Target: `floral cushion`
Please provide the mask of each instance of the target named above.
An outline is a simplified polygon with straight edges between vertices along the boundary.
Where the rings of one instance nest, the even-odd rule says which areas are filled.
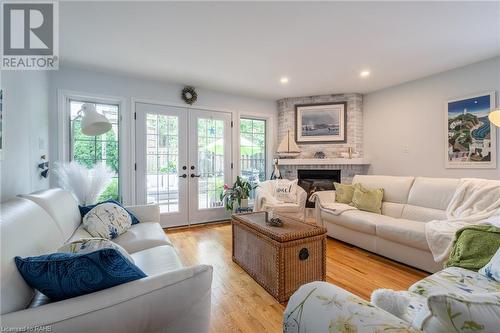
[[[500,283],[493,280],[477,272],[457,267],[449,267],[417,282],[408,289],[410,291],[422,296],[427,297],[434,294],[442,294],[446,293],[451,294],[459,294],[466,293],[470,294],[494,292],[500,292]]]
[[[428,298],[428,308],[430,309],[414,321],[414,326],[422,328],[424,332],[440,333],[455,332],[499,332],[500,314],[500,293],[473,294],[447,294],[433,295]]]
[[[412,332],[421,332],[412,327],[410,323],[404,321],[360,298],[334,285],[324,282],[314,282],[302,286],[291,296],[284,314],[284,333],[322,332],[359,332],[370,333],[389,332],[393,333]]]
[[[409,322],[413,322],[413,321],[419,312],[424,311],[427,309],[427,299],[424,297],[414,293],[410,292],[405,292],[405,294],[409,299],[409,303],[406,309],[406,313],[404,315],[401,319],[402,319]]]
[[[120,252],[124,257],[128,259],[133,263],[135,263],[133,259],[125,249],[119,245],[109,240],[102,238],[97,237],[95,238],[84,238],[76,240],[64,245],[58,249],[58,252],[67,253],[81,254],[93,252],[105,248],[111,248],[116,250]]]
[[[113,203],[104,203],[95,207],[89,212],[85,216],[83,219],[83,227],[94,237],[101,237],[107,239],[113,239],[125,232],[130,228],[132,222],[130,216],[126,210],[118,205]]]
[[[479,273],[485,276],[498,282],[500,282],[500,248],[499,248],[491,259],[484,267],[479,270]]]

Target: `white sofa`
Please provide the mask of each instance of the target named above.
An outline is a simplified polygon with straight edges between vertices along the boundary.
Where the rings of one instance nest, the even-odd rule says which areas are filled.
[[[127,207],[141,222],[114,240],[130,253],[137,266],[147,274],[145,278],[86,295],[51,303],[26,284],[12,259],[16,256],[26,257],[55,252],[64,243],[84,237],[91,237],[81,226],[81,218],[77,204],[71,193],[58,189],[51,189],[7,201],[1,205],[1,261],[0,280],[1,310],[0,325],[3,330],[22,327],[29,328],[48,326],[51,332],[100,332],[104,333],[117,332],[207,332],[210,326],[212,267],[205,265],[187,267],[183,265],[170,241],[159,224],[159,207],[155,205]]]
[[[316,221],[327,228],[329,236],[379,254],[397,261],[431,272],[439,271],[443,267],[435,262],[429,249],[425,234],[425,222],[436,219],[444,219],[446,215],[445,211],[451,199],[460,180],[447,178],[403,177],[366,175],[358,175],[353,178],[353,183],[359,183],[369,188],[384,188],[384,194],[382,208],[382,215],[358,210],[347,211],[337,216],[321,206],[322,203],[333,202],[335,198],[334,191],[327,191],[319,192],[315,211]]]
[[[274,198],[274,188],[276,180],[270,180],[259,183],[256,192],[254,211],[272,211],[280,215],[290,217],[304,221],[305,217],[305,206],[307,198],[307,194],[303,188],[297,185],[296,185],[296,201],[292,203],[284,203]]]

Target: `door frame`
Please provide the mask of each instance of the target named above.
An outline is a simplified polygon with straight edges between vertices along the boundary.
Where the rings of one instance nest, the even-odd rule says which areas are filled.
[[[200,173],[198,161],[198,129],[196,120],[206,115],[207,118],[220,117],[215,119],[227,122],[228,128],[228,132],[224,131],[224,139],[229,140],[232,146],[232,133],[231,129],[232,113],[226,112],[202,110],[201,109],[189,108],[188,137],[195,140],[189,145],[191,149],[196,149],[196,155],[194,150],[188,151],[189,159],[188,157],[189,164],[188,175],[192,173]],[[226,211],[224,207],[217,207],[198,209],[199,191],[199,183],[198,179],[190,179],[189,186],[189,225],[229,219],[231,215]],[[224,156],[228,159],[224,158],[224,169],[229,172],[224,177],[224,183],[232,182],[234,165],[232,157],[233,155],[232,148],[224,152]],[[221,208],[223,211],[224,218],[222,220],[219,216]],[[196,170],[191,170],[190,167],[196,165]],[[206,219],[202,219],[201,216],[206,214]]]
[[[188,170],[181,170],[182,165],[186,166],[189,159],[188,142],[181,142],[181,133],[188,131],[189,116],[184,112],[184,108],[167,106],[137,102],[136,104],[144,104],[146,109],[151,109],[137,113],[135,117],[135,126],[137,134],[135,146],[135,151],[139,151],[143,154],[137,156],[141,163],[137,163],[134,169],[136,172],[135,180],[136,186],[136,200],[138,204],[143,205],[147,203],[147,187],[147,180],[142,177],[137,177],[140,175],[146,175],[147,159],[147,114],[158,115],[173,116],[178,118],[178,167],[179,165],[178,174],[184,173],[187,174]],[[189,214],[189,204],[188,200],[189,186],[189,178],[179,179],[178,188],[178,212],[172,212],[160,213],[160,225],[167,227],[185,226],[184,221],[188,220]],[[162,110],[155,110],[154,107],[163,108]]]
[[[150,104],[169,107],[178,107],[185,108],[189,113],[189,109],[216,112],[221,112],[230,114],[231,118],[231,137],[232,147],[230,151],[230,163],[232,163],[233,167],[230,171],[231,172],[230,179],[234,182],[239,174],[239,157],[235,161],[235,156],[239,156],[239,111],[222,108],[196,105],[195,107],[185,104],[153,99],[138,98],[132,97],[131,99],[130,116],[132,120],[132,124],[130,127],[131,138],[135,144],[131,148],[130,157],[133,162],[132,167],[133,172],[131,173],[133,186],[132,204],[137,204],[138,200],[137,185],[137,151],[135,142],[137,141],[136,120],[136,104],[139,103]],[[188,216],[188,220],[186,226],[191,226]],[[214,221],[206,221],[209,222],[216,222]]]

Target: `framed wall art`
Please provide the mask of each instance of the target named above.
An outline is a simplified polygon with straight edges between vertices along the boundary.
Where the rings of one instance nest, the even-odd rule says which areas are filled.
[[[496,168],[496,127],[492,125],[488,119],[488,115],[491,110],[495,108],[495,92],[487,92],[485,93],[473,95],[451,100],[446,102],[445,113],[445,163],[446,168]]]
[[[345,143],[347,139],[347,102],[342,102],[338,103],[313,104],[307,105],[295,105],[296,117],[295,139],[297,143],[305,144],[310,143]]]

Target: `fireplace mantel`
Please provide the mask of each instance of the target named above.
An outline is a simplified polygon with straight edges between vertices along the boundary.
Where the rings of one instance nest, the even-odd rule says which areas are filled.
[[[370,165],[369,161],[365,158],[354,158],[350,159],[346,158],[327,158],[323,159],[307,158],[299,158],[297,159],[278,159],[278,166],[281,165],[285,166],[286,165]]]

